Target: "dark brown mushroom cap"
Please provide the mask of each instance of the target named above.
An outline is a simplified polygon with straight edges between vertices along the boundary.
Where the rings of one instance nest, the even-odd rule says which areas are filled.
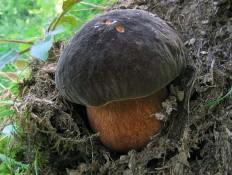
[[[58,63],[55,80],[56,84],[62,95],[72,102],[89,106],[100,106],[110,102],[119,100],[143,97],[154,93],[168,84],[179,75],[185,65],[185,60],[184,47],[183,43],[175,31],[162,20],[154,15],[148,12],[140,10],[114,10],[98,16],[89,22],[77,32],[71,41],[64,50]]]

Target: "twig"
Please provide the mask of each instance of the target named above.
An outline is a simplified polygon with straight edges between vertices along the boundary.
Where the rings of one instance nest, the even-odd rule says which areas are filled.
[[[16,40],[4,39],[0,39],[0,42],[8,42],[13,43],[24,44],[33,45],[34,43],[35,42],[26,41]]]
[[[87,8],[85,9],[73,10],[70,12],[77,12],[84,11],[97,10],[95,9],[100,10],[97,8]]]
[[[210,70],[210,75],[212,85],[214,81],[214,80],[213,76],[214,78],[213,73],[214,75],[214,69],[215,59],[214,57],[211,63]]]
[[[21,55],[29,51],[30,51],[31,47],[28,48],[20,52],[19,51],[19,55]]]
[[[35,42],[30,42],[15,40],[7,40],[3,39],[5,40],[0,39],[0,42],[10,42],[14,43],[27,44],[33,45],[34,43]],[[19,51],[19,55],[21,55],[29,51],[30,51],[31,47],[28,48],[20,52]]]
[[[102,6],[100,6],[86,2],[83,2],[83,1],[79,3],[90,6],[103,11],[107,10],[107,8]]]
[[[89,137],[91,146],[91,151],[92,163],[94,162],[94,156],[93,149],[94,151],[92,139],[90,133],[88,132]]]

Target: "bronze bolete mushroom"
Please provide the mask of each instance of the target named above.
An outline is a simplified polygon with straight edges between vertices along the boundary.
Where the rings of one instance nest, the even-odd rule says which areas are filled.
[[[154,15],[148,12],[140,10],[114,10],[98,16],[83,26],[75,35],[71,41],[64,50],[58,63],[55,79],[57,87],[62,95],[69,100],[75,103],[85,105],[87,109],[88,118],[90,125],[95,132],[100,132],[100,140],[106,147],[119,152],[125,152],[131,149],[141,150],[149,141],[150,137],[159,132],[162,126],[162,121],[155,118],[155,113],[162,110],[162,103],[167,97],[167,91],[166,86],[178,76],[185,66],[185,60],[184,47],[183,43],[175,31],[162,20]]]

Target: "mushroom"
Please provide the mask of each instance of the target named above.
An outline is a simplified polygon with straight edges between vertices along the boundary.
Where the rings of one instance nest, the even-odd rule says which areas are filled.
[[[83,26],[75,35],[71,41],[64,50],[59,60],[55,76],[56,86],[64,97],[75,103],[81,104],[87,107],[87,114],[90,125],[93,130],[100,133],[100,139],[103,144],[110,149],[119,152],[126,152],[132,149],[139,150],[146,146],[152,136],[160,132],[163,123],[155,117],[155,113],[162,111],[162,102],[167,98],[168,94],[166,86],[178,76],[185,66],[185,62],[184,44],[174,30],[166,24],[163,20],[148,12],[140,10],[130,9],[125,10],[113,10],[98,16]]]

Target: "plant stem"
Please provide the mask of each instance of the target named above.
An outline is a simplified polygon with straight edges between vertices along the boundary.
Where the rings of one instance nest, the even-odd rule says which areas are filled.
[[[49,27],[48,28],[48,32],[51,31],[55,30],[55,28],[56,28],[58,23],[63,16],[68,12],[66,11],[62,11],[62,12],[58,17],[54,23],[51,23]]]
[[[35,42],[26,41],[16,40],[4,39],[0,39],[0,42],[8,42],[13,43],[24,44],[33,45],[34,43]]]
[[[100,6],[86,2],[83,2],[83,1],[79,3],[84,4],[95,8],[100,10],[105,11],[108,9],[105,7]]]
[[[84,11],[97,10],[95,9],[100,10],[102,9],[94,8],[87,8],[85,9],[73,10],[70,12],[77,12]],[[105,10],[104,9],[104,11],[105,11]]]
[[[20,52],[19,51],[19,55],[21,55],[29,51],[30,51],[31,47],[28,48]]]

